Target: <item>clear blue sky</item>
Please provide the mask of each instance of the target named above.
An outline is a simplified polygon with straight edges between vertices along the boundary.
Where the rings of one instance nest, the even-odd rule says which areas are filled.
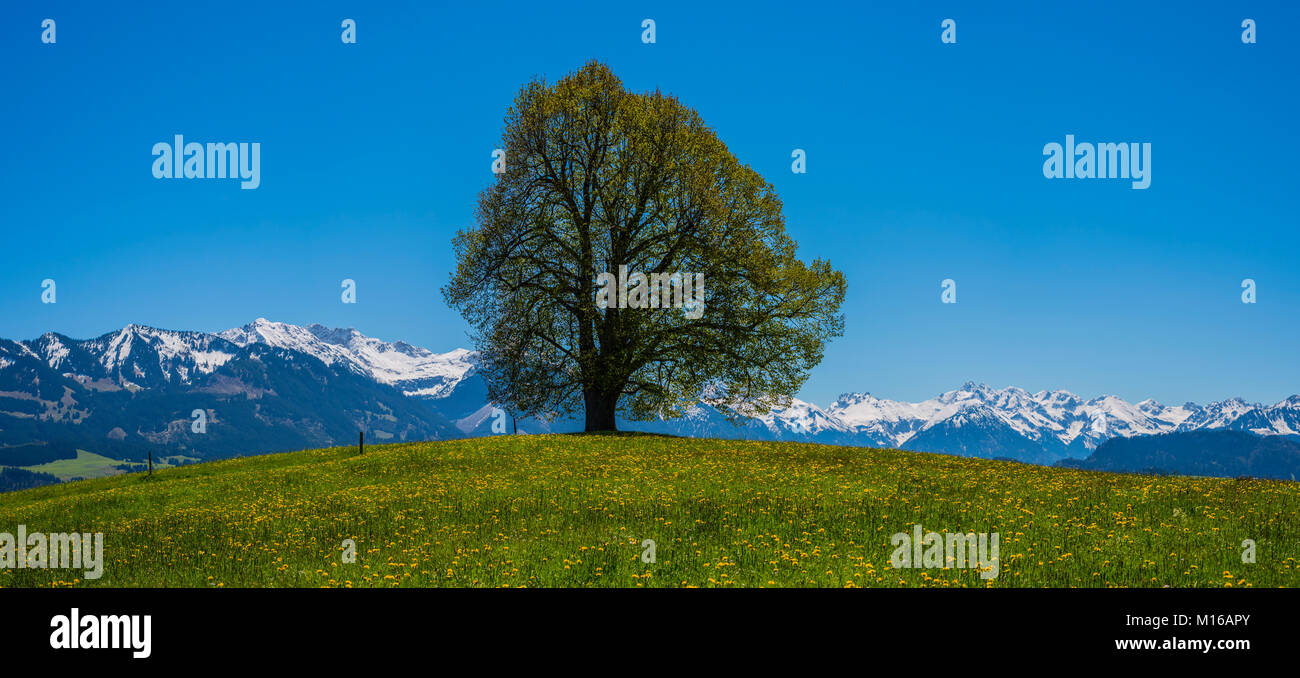
[[[535,74],[555,79],[594,57],[607,62],[631,89],[663,88],[698,110],[739,158],[773,181],[784,201],[788,228],[805,258],[826,257],[847,276],[846,334],[833,342],[800,396],[824,405],[840,392],[861,390],[896,399],[924,399],[968,380],[1178,403],[1240,396],[1269,403],[1300,391],[1300,218],[1296,213],[1300,11],[1294,3],[913,3],[605,3],[316,3],[302,11],[260,2],[112,6],[106,3],[6,2],[0,12],[0,121],[4,139],[0,178],[0,337],[33,338],[48,330],[88,338],[133,322],[175,329],[219,330],[261,318],[349,327],[443,351],[468,344],[462,319],[444,306],[439,290],[453,266],[450,237],[470,222],[477,192],[487,184],[504,112],[519,87]],[[192,141],[261,142],[261,188],[241,191],[236,182],[153,179],[151,147],[179,133]],[[1152,143],[1152,187],[1142,192],[1122,181],[1048,180],[1042,176],[1042,146],[1072,133],[1081,141]],[[358,281],[358,304],[339,303],[343,278]],[[1242,278],[1258,281],[1258,304],[1240,303]],[[791,149],[808,151],[808,173],[790,173]],[[940,304],[942,279],[958,282],[958,304]],[[358,21],[358,44],[339,41],[344,17]],[[641,19],[657,20],[657,44],[641,44]],[[1242,19],[1258,21],[1258,44],[1241,43]],[[944,18],[957,20],[957,45],[939,42]],[[44,278],[57,281],[57,304],[39,303]],[[57,44],[41,44],[41,20],[57,21]]]

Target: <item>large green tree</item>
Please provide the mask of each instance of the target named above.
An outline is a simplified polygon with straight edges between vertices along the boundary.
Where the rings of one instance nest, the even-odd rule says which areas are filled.
[[[734,157],[698,114],[670,94],[628,92],[606,65],[592,62],[551,85],[539,78],[523,86],[506,115],[502,141],[506,169],[480,194],[475,227],[458,232],[454,242],[459,264],[443,295],[472,325],[491,399],[522,415],[551,416],[584,408],[587,432],[615,430],[616,412],[637,420],[677,416],[704,395],[762,409],[787,403],[822,357],[825,341],[843,332],[844,276],[820,259],[808,264],[796,259],[796,244],[785,232],[781,204],[771,184]],[[598,299],[600,273],[618,274],[621,265],[634,272],[703,274],[703,308],[610,308]]]

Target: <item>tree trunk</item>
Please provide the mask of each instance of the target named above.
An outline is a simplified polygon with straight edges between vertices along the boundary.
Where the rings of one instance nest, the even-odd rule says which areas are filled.
[[[584,393],[586,424],[585,422],[585,432],[608,432],[617,431],[615,415],[618,398],[618,394],[606,394],[590,391]]]

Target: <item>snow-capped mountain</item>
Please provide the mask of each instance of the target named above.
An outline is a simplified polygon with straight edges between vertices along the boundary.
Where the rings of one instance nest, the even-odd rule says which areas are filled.
[[[361,430],[372,440],[422,440],[458,437],[455,427],[436,409],[394,387],[423,380],[428,385],[447,375],[419,362],[428,352],[401,344],[388,345],[360,336],[343,339],[350,329],[327,334],[352,349],[325,355],[328,361],[304,350],[255,341],[240,344],[211,333],[165,330],[133,324],[91,339],[79,340],[51,332],[29,341],[0,340],[0,466],[31,466],[78,456],[80,449],[121,461],[138,461],[148,456],[210,459],[242,454],[353,444]],[[403,372],[390,355],[408,350],[417,364]]]
[[[13,342],[19,354],[39,357],[52,369],[62,374],[73,374],[93,380],[106,379],[119,387],[134,390],[161,383],[189,383],[193,376],[210,373],[230,360],[237,351],[234,346],[214,335],[198,332],[162,330],[131,324],[121,329],[90,340],[78,341],[50,332],[30,342]]]
[[[1256,409],[1259,405],[1250,404],[1239,398],[1233,398],[1210,404],[1201,407],[1189,402],[1182,407],[1188,412],[1188,416],[1179,424],[1179,431],[1199,430],[1205,428],[1211,429],[1226,427],[1231,423],[1247,412]]]
[[[1113,395],[1086,400],[1062,390],[1032,393],[1013,387],[998,389],[968,382],[961,387],[921,402],[904,402],[878,398],[867,393],[846,393],[826,408],[794,398],[788,407],[742,417],[734,424],[725,415],[727,406],[719,402],[701,402],[680,419],[640,423],[620,420],[620,427],[695,437],[783,440],[908,449],[989,458],[999,457],[1050,465],[1065,458],[1084,459],[1106,440],[1206,429],[1244,430],[1259,435],[1295,435],[1300,429],[1300,395],[1270,406],[1245,404],[1240,398],[1201,406],[1191,403],[1170,407],[1149,399],[1133,405]],[[575,430],[576,421],[555,430]]]
[[[0,446],[43,444],[55,424],[72,426],[68,445],[96,445],[86,421],[109,430],[110,439],[124,445],[136,436],[151,442],[178,439],[158,431],[177,429],[194,406],[217,399],[226,413],[245,412],[249,429],[296,431],[275,444],[240,438],[239,444],[262,450],[288,445],[340,441],[353,426],[404,439],[489,434],[499,412],[487,399],[485,382],[477,370],[477,353],[462,348],[439,354],[401,341],[387,342],[351,330],[259,320],[219,333],[162,330],[133,324],[93,339],[76,340],[51,332],[31,341],[0,341]],[[1032,393],[1013,387],[999,389],[971,382],[921,402],[894,401],[863,393],[845,393],[825,408],[795,398],[785,407],[754,413],[743,406],[706,398],[678,419],[648,422],[619,421],[623,428],[698,437],[787,440],[908,449],[1052,464],[1066,458],[1083,459],[1106,440],[1211,429],[1237,430],[1260,435],[1300,436],[1300,395],[1272,405],[1250,404],[1238,397],[1213,403],[1167,406],[1150,399],[1133,404],[1113,395],[1085,400],[1063,389]],[[581,414],[557,421],[520,420],[521,433],[580,430]],[[151,422],[151,414],[132,414],[166,410],[171,422]],[[129,420],[134,428],[103,421],[104,413]],[[312,408],[332,413],[322,419]]]
[[[1017,388],[993,389],[986,385],[967,382],[962,387],[914,404],[877,398],[867,393],[843,394],[824,411],[818,410],[806,421],[793,421],[783,428],[816,427],[821,430],[833,429],[864,444],[982,456],[1004,456],[1047,464],[1065,457],[1083,458],[1105,440],[1192,430],[1223,428],[1248,431],[1261,435],[1296,435],[1300,430],[1300,395],[1269,406],[1246,403],[1238,398],[1201,406],[1191,403],[1170,407],[1149,399],[1133,405],[1113,395],[1084,400],[1064,390],[1030,392]],[[970,439],[985,440],[985,444],[974,444]]]
[[[249,325],[220,332],[218,336],[240,346],[259,343],[309,354],[328,365],[342,364],[380,383],[398,387],[408,396],[439,398],[448,395],[474,368],[475,353],[463,348],[440,354],[399,341],[389,343],[363,335],[354,329],[329,328],[318,324],[299,326],[259,318]]]
[[[1001,457],[1049,465],[1065,458],[1084,459],[1105,440],[1194,430],[1222,428],[1247,431],[1260,435],[1296,435],[1300,428],[1300,395],[1270,406],[1251,405],[1237,398],[1202,406],[1191,403],[1170,407],[1149,399],[1133,405],[1114,395],[1085,400],[1065,390],[1030,392],[1014,387],[999,389],[968,382],[959,388],[918,403],[880,399],[868,393],[847,393],[825,408],[794,398],[788,407],[742,418],[737,425],[727,420],[724,404],[703,402],[679,420],[619,423],[630,428],[688,436],[803,441],[836,444],[888,447],[982,457]]]
[[[1244,412],[1226,426],[1234,430],[1246,431],[1260,435],[1300,435],[1300,395],[1295,395],[1269,407],[1255,407]]]

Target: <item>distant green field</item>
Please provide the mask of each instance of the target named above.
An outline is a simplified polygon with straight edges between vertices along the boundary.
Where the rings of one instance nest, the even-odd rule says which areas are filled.
[[[47,473],[55,476],[62,480],[99,478],[128,472],[117,467],[124,465],[130,467],[132,471],[145,471],[148,467],[147,463],[117,460],[83,450],[78,449],[76,459],[62,459],[42,464],[16,467],[31,471]],[[181,455],[172,455],[155,459],[153,468],[157,470],[182,464],[198,462],[198,458]]]
[[[547,435],[367,447],[364,456],[348,447],[252,457],[111,477],[0,494],[0,531],[104,532],[104,578],[91,582],[68,570],[0,569],[0,586],[98,585],[103,586],[1004,586],[1276,587],[1300,585],[1300,483],[1288,482],[1106,474],[902,451],[786,443],[699,440],[633,435]],[[891,535],[912,532],[914,524],[934,532],[999,533],[998,577],[986,580],[969,568],[893,569]],[[1243,563],[1242,541],[1254,540],[1256,563]],[[357,562],[344,562],[343,543],[354,539]],[[654,562],[643,562],[644,540],[654,540]]]
[[[117,467],[124,465],[129,466],[134,471],[147,471],[147,463],[117,460],[79,449],[75,459],[62,459],[42,464],[17,467],[31,471],[47,473],[55,476],[64,481],[76,478],[85,479],[99,478],[128,472]],[[197,458],[179,455],[158,458],[154,462],[155,470],[185,463],[197,462]]]
[[[95,478],[124,473],[116,467],[128,462],[113,459],[83,450],[77,450],[77,457],[73,459],[61,459],[43,464],[21,467],[31,471],[48,473],[66,481],[73,478]]]

